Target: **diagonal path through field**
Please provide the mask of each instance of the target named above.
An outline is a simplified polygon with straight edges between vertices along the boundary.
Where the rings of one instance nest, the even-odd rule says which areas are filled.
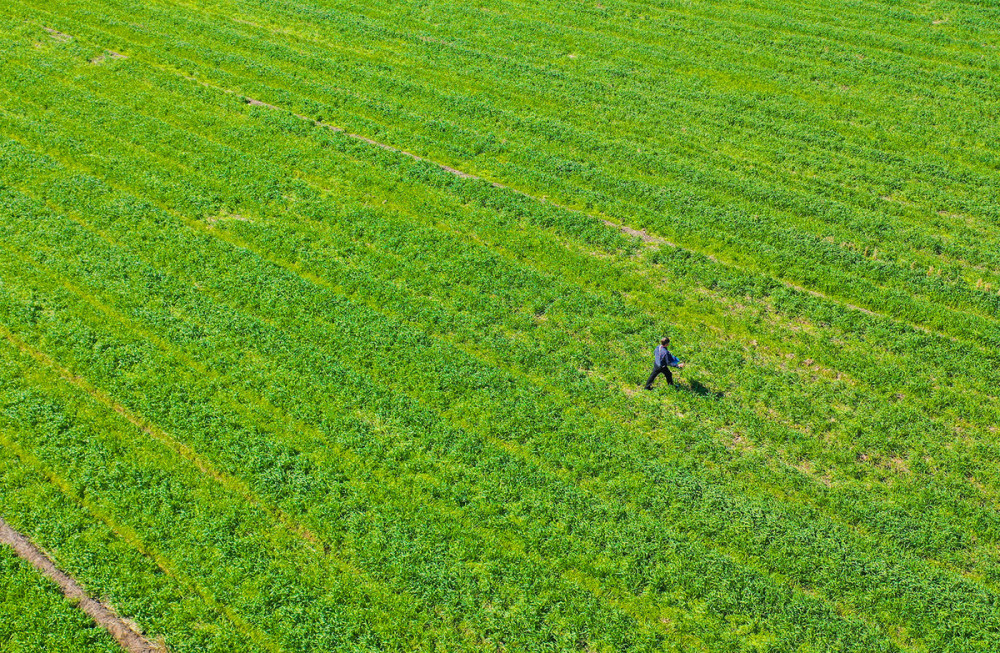
[[[41,573],[56,584],[67,599],[73,603],[113,636],[122,648],[130,653],[165,653],[165,649],[145,637],[119,616],[107,605],[91,597],[87,593],[74,579],[58,568],[52,560],[24,535],[12,527],[0,515],[0,545],[10,546],[18,556],[29,562]]]

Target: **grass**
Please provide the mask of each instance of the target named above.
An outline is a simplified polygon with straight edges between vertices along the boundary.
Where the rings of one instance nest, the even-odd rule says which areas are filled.
[[[997,395],[996,196],[992,184],[993,9],[967,4],[841,7],[753,2],[736,5],[524,4],[382,6],[321,2],[126,3],[17,0],[5,8],[0,116],[0,383],[3,516],[48,549],[95,595],[104,596],[174,650],[993,650],[998,646]],[[666,332],[687,364],[677,389],[640,393],[654,343]],[[426,157],[422,162],[315,124],[315,119]],[[642,243],[603,223],[604,218],[670,241]],[[460,179],[438,163],[484,177]]]

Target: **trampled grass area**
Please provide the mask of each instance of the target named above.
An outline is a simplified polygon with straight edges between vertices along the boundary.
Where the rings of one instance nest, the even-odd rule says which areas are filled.
[[[998,474],[1000,275],[997,130],[1000,12],[987,3],[748,2],[730,3],[383,3],[310,1],[10,0],[0,13],[0,515],[48,551],[85,587],[175,651],[495,651],[1000,651],[1000,480]],[[656,341],[666,333],[686,366],[675,387],[641,392]]]

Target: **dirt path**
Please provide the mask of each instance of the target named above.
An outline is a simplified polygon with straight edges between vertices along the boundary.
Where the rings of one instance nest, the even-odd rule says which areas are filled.
[[[71,35],[64,33],[52,28],[46,27],[42,28],[55,40],[61,42],[67,42],[73,39]]]
[[[166,648],[161,645],[152,643],[135,630],[129,623],[120,617],[108,606],[90,597],[74,579],[59,569],[48,556],[44,553],[25,536],[16,530],[0,516],[0,543],[10,546],[18,556],[32,564],[38,571],[57,584],[66,598],[75,602],[79,608],[110,633],[123,649],[132,653],[165,653]]]

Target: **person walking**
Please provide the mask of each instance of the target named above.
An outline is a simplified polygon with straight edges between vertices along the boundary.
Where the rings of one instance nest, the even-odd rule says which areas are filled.
[[[645,384],[645,390],[653,390],[652,385],[659,374],[664,374],[669,385],[674,385],[672,374],[669,368],[674,367],[680,369],[684,369],[684,363],[671,354],[667,347],[670,341],[670,337],[665,337],[660,340],[660,346],[657,347],[654,353],[654,367]]]

